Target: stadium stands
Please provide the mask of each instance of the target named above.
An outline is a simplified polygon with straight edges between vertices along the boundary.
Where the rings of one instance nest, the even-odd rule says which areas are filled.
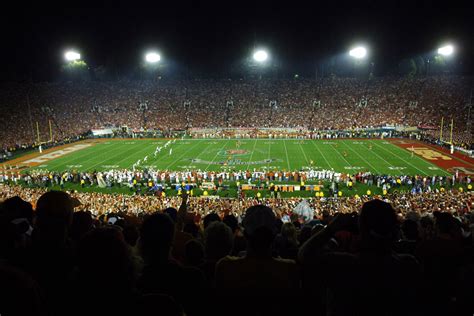
[[[278,180],[273,171],[226,171],[114,170],[81,172],[72,171],[54,172],[34,170],[23,174],[15,170],[1,175],[0,189],[0,315],[273,315],[472,315],[474,268],[474,193],[469,175],[434,176],[376,175],[366,172],[344,174],[330,170],[280,171]],[[46,83],[26,85],[9,84],[0,88],[0,145],[4,149],[27,147],[36,141],[36,122],[41,142],[49,139],[49,120],[56,142],[68,141],[97,128],[126,126],[136,130],[146,127],[165,131],[217,127],[283,127],[316,130],[341,130],[392,125],[438,128],[442,117],[455,120],[454,142],[467,148],[472,142],[472,136],[466,134],[467,110],[465,106],[472,78],[456,76],[430,76],[423,78],[375,78],[369,81],[349,78],[274,80],[202,80],[180,81]],[[390,194],[307,198],[292,197],[282,199],[275,191],[267,198],[239,196],[234,198],[189,197],[184,192],[179,196],[166,196],[158,189],[152,193],[132,192],[136,184],[153,185],[179,183],[191,177],[210,184],[251,179],[264,182],[279,181],[278,185],[310,180],[343,185],[350,189],[357,183],[392,189]],[[52,184],[62,187],[64,181],[83,187],[132,185],[130,194],[51,191]],[[400,186],[411,187],[411,192],[398,192]]]
[[[455,120],[454,140],[457,144],[467,146],[472,143],[472,135],[466,134],[467,112],[466,106],[473,78],[456,76],[431,76],[422,78],[380,77],[369,81],[352,78],[325,78],[321,80],[302,79],[254,80],[125,81],[68,83],[9,84],[0,88],[0,144],[4,149],[37,143],[36,121],[39,125],[40,141],[44,142],[50,139],[48,120],[51,120],[54,139],[58,141],[84,134],[92,129],[114,126],[125,126],[137,130],[143,127],[164,130],[201,127],[303,127],[316,130],[329,129],[335,130],[393,125],[439,127],[442,116],[446,118],[446,129],[451,118]],[[140,109],[139,103],[148,103],[147,108]]]

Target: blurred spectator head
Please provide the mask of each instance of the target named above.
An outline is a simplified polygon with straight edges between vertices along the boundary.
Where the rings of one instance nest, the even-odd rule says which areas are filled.
[[[221,220],[218,214],[214,212],[211,213],[206,215],[203,220],[204,228],[205,230],[209,225],[209,224],[215,221],[219,221],[220,222]]]
[[[247,209],[243,220],[244,234],[248,241],[248,245],[249,249],[258,254],[263,254],[270,249],[276,234],[275,216],[271,208],[263,205],[256,205]]]
[[[397,217],[394,210],[390,204],[377,199],[375,199],[363,204],[359,219],[359,226],[362,240],[372,248],[376,248],[385,249],[389,248],[398,236]]]
[[[217,260],[230,254],[232,250],[233,246],[233,239],[234,237],[231,228],[225,224],[221,222],[214,221],[205,229],[204,234],[204,241],[206,253],[208,259]]]
[[[145,218],[140,230],[139,247],[143,257],[147,261],[152,262],[156,260],[168,260],[175,233],[175,228],[173,220],[166,214],[155,212]]]
[[[195,239],[191,239],[185,243],[185,256],[184,261],[186,265],[192,266],[196,266],[196,267],[200,265],[204,262],[204,254],[205,252],[204,247],[201,242]]]
[[[50,191],[43,194],[38,200],[36,207],[35,237],[39,238],[39,240],[45,241],[46,245],[52,245],[65,242],[70,227],[72,223],[74,203],[69,194],[59,191]]]

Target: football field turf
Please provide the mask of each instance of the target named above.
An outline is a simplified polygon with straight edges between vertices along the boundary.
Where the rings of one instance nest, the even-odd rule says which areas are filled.
[[[111,139],[84,143],[79,149],[47,159],[40,158],[32,169],[44,169],[52,171],[74,170],[83,171],[103,170],[131,168],[140,159],[140,168],[152,168],[160,170],[205,170],[209,171],[230,170],[266,170],[293,171],[307,168],[322,169],[332,169],[339,172],[354,174],[360,171],[370,171],[376,174],[401,175],[449,175],[448,172],[416,154],[412,155],[410,151],[393,144],[389,140],[373,139],[304,140],[290,139],[244,139],[239,141],[235,139],[190,139],[176,140],[155,156],[154,152],[158,146],[162,147],[169,140],[161,139],[131,139],[123,140]]]

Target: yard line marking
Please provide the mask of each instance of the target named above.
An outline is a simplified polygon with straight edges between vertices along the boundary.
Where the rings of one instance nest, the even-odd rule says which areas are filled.
[[[397,167],[393,165],[393,164],[388,161],[383,157],[378,154],[377,153],[376,151],[372,151],[373,155],[374,154],[382,160],[391,167]],[[397,169],[392,169],[396,171],[402,175],[403,173],[401,170]]]
[[[376,142],[370,141],[371,142],[375,144],[377,146],[381,148],[387,152],[397,157],[401,160],[410,165],[416,169],[422,172],[423,174],[428,175],[428,173],[427,173],[404,159],[395,153],[391,151],[386,149],[382,146],[378,145]]]
[[[288,153],[287,150],[286,142],[287,141],[283,140],[285,151],[286,156],[287,160],[288,169],[289,171],[291,170],[290,166]]]
[[[222,151],[227,145],[230,140],[227,140],[222,148],[219,149],[214,157],[210,163],[209,163],[204,171],[207,171],[211,165],[217,157],[220,151]]]
[[[452,174],[448,172],[441,167],[439,167],[433,164],[432,163],[425,160],[416,154],[415,153],[413,157],[414,157],[420,160],[426,165],[432,165],[436,166],[439,170],[443,171],[446,175],[450,175]],[[405,152],[405,150],[398,146],[394,145],[394,149],[395,148],[400,151]],[[457,159],[454,155],[453,157]],[[429,144],[428,146],[430,147]]]
[[[311,141],[311,142],[315,147],[321,155],[327,164],[329,168],[331,168],[333,171],[334,169],[330,164],[329,162],[324,155],[320,149],[316,144],[314,140]]]
[[[179,161],[190,151],[199,145],[200,145],[200,142],[195,142],[197,143],[193,146],[192,146],[187,150],[177,159],[176,159],[168,165],[167,164],[166,168],[165,168],[161,170],[166,170],[175,163]]]
[[[252,160],[253,154],[255,151],[255,149],[257,142],[258,139],[255,139],[255,142],[252,150],[251,155],[248,161],[247,167],[247,171],[249,169],[251,160]]]
[[[160,150],[158,158],[154,157],[154,159],[151,164],[152,165],[154,165],[159,171],[158,166],[156,163],[162,159],[162,158],[167,157],[170,155],[166,155],[164,149],[163,151],[163,146],[162,148],[163,154]],[[180,140],[180,142],[184,141],[185,140]],[[171,146],[173,146],[172,144]]]
[[[105,160],[105,161],[110,160],[116,157],[129,152],[132,151],[136,150],[136,148],[134,145],[133,148],[131,148],[122,153],[113,156]],[[119,165],[119,168],[121,162],[131,158],[132,157],[136,155],[130,155],[132,156],[127,156],[124,158],[116,162],[114,162],[114,165]],[[139,153],[147,149],[152,145],[150,144],[148,144],[144,146],[144,148],[136,152],[137,153]],[[96,166],[104,163],[104,161],[102,161],[98,163],[92,166],[94,167]]]
[[[269,144],[268,149],[268,158],[267,167],[267,171],[268,171],[270,163],[270,159],[271,147],[271,141],[267,142],[269,143],[268,146]]]
[[[306,161],[309,166],[309,161],[307,157],[303,148],[300,143],[298,143],[301,150],[302,151]]]
[[[84,160],[80,161],[83,166],[82,170],[88,170],[99,164],[95,164],[91,166],[91,167],[84,163],[89,161],[94,160],[98,157],[100,157],[117,151],[123,148],[123,144],[110,151],[106,151],[100,154],[96,155],[89,153],[79,156],[74,159],[70,159],[56,166],[55,169],[56,169],[60,166],[65,166],[71,162],[76,160],[80,160],[82,157],[86,157],[90,154],[90,157]],[[118,155],[116,155],[112,157],[116,157]],[[103,164],[103,161],[99,162]]]
[[[150,148],[148,147],[154,147],[154,144],[149,143],[146,147],[145,145],[143,149],[136,152],[136,153],[140,153],[148,149]],[[133,156],[124,157],[126,158],[119,160],[121,161],[116,162],[117,165],[120,165],[121,162],[125,160],[135,156],[136,155],[131,155]]]
[[[376,173],[378,174],[382,174],[367,160],[362,156],[355,150],[350,146],[343,140],[342,139],[342,143],[347,146],[346,147],[357,155],[364,161],[372,168],[373,168]]]
[[[204,153],[207,152],[208,148],[212,145],[215,145],[211,143],[209,143],[204,150],[203,150],[195,157],[193,158],[196,159]],[[218,155],[218,153],[223,149],[219,149],[221,150],[218,150],[216,155]],[[210,164],[208,164],[207,167],[208,168]]]
[[[81,159],[81,164],[85,165],[84,164],[84,163],[91,160],[92,159],[97,157],[98,156],[91,155],[86,150],[86,153],[80,154],[82,155],[68,157],[68,159],[64,160],[65,161],[59,164],[54,167],[56,169],[61,166],[65,166],[69,164],[69,162],[76,161],[74,160],[79,160],[84,157],[87,157],[88,155],[92,156],[87,159],[82,161]],[[94,146],[89,146],[91,147],[83,148],[85,149],[94,148],[98,148]],[[100,156],[106,153],[103,153],[99,155]],[[52,162],[56,159],[54,159],[50,161]],[[118,148],[115,149],[115,150],[111,150],[113,151],[117,150]],[[79,153],[80,153],[80,151],[76,152]]]
[[[387,164],[390,165],[390,166],[395,168],[396,166],[391,163],[385,159],[385,158],[381,156],[375,151],[373,151],[373,153]],[[396,171],[401,175],[403,175],[403,172],[401,170],[397,169],[392,169]]]
[[[330,146],[334,151],[338,153],[340,157],[342,157],[345,162],[350,166],[348,167],[353,167],[353,165],[346,160],[348,159],[345,159],[345,158],[339,151],[334,148],[332,144],[329,144],[329,148]],[[353,170],[355,169],[350,169]]]

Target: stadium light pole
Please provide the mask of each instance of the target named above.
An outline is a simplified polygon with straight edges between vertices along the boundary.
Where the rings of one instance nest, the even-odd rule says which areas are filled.
[[[432,55],[428,57],[426,61],[427,62],[426,71],[426,76],[429,76],[430,63],[434,57],[435,59],[436,57],[437,56],[450,57],[451,56],[454,54],[454,46],[451,44],[447,44],[438,48],[436,52],[437,52],[437,55],[436,54],[432,53],[429,55]]]
[[[353,58],[354,60],[359,61],[360,61],[367,58],[368,52],[367,53],[367,48],[363,46],[357,46],[349,50],[349,56]],[[354,62],[354,76],[355,74],[355,69],[356,65]],[[373,70],[373,68],[374,64],[372,63],[371,73]]]
[[[145,60],[146,62],[151,64],[155,64],[161,61],[161,55],[156,52],[147,52],[145,56]]]
[[[253,58],[257,63],[261,64],[265,63],[268,59],[268,53],[266,50],[260,49],[258,50],[256,50],[253,54]]]
[[[448,56],[452,55],[454,52],[454,47],[450,44],[446,45],[438,48],[438,50],[437,51],[439,55]]]
[[[256,49],[253,53],[252,58],[257,65],[261,67],[263,67],[269,59],[269,53],[264,49]],[[259,78],[261,81],[262,76],[262,72],[260,69],[259,74]]]
[[[365,47],[361,46],[357,46],[349,51],[349,55],[354,58],[357,59],[364,59],[367,55],[367,50]]]
[[[65,59],[69,62],[73,62],[81,59],[81,54],[76,51],[72,51],[66,51],[64,55]]]

